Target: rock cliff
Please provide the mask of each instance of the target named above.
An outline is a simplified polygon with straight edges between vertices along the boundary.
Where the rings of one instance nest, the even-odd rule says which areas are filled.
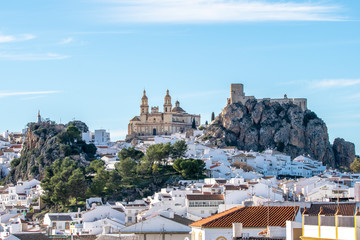
[[[45,168],[50,165],[56,160],[60,158],[69,157],[75,160],[78,160],[80,164],[86,165],[96,152],[96,147],[91,144],[87,144],[81,140],[79,127],[82,128],[87,129],[87,125],[78,121],[74,123],[76,124],[70,123],[66,125],[60,124],[55,124],[51,122],[33,123],[29,123],[25,138],[20,159],[14,159],[11,163],[11,171],[5,179],[6,182],[11,182],[15,183],[18,179],[26,180],[35,178],[41,180],[44,176]],[[72,126],[76,125],[75,133],[67,134],[67,126]]]
[[[309,154],[312,158],[320,160],[325,164],[332,167],[349,166],[354,159],[355,153],[354,144],[347,142],[342,139],[336,139],[333,146],[330,143],[326,125],[322,119],[318,118],[316,114],[308,109],[304,111],[298,106],[291,103],[285,104],[281,104],[274,102],[266,101],[248,100],[244,105],[240,103],[235,103],[227,105],[211,124],[203,136],[203,140],[208,140],[212,143],[221,146],[231,145],[236,146],[240,149],[247,150],[261,151],[267,148],[274,148],[293,157],[303,154]]]

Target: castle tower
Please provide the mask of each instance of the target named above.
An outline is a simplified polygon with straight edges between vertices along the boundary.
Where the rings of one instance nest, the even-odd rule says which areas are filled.
[[[148,99],[146,95],[146,91],[144,89],[143,96],[141,99],[140,111],[140,115],[147,114],[149,113],[149,110]]]
[[[233,103],[243,102],[242,101],[245,96],[245,94],[243,88],[243,84],[231,84],[230,87],[230,101],[231,105]]]
[[[41,119],[40,110],[38,110],[37,121],[37,123],[41,123]]]
[[[171,100],[171,96],[169,94],[169,90],[167,90],[166,95],[164,99],[164,113],[168,113],[171,112],[172,107]]]

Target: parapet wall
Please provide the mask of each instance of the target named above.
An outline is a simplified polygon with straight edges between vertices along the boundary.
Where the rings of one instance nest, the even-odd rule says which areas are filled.
[[[288,98],[286,94],[285,93],[284,98],[274,99],[269,98],[257,99],[253,96],[246,96],[243,89],[243,84],[231,84],[230,89],[230,98],[226,99],[228,104],[236,103],[240,103],[245,104],[247,100],[252,99],[254,99],[258,101],[263,101],[267,100],[271,102],[277,102],[281,104],[292,103],[299,106],[303,111],[307,110],[307,99],[305,98]]]

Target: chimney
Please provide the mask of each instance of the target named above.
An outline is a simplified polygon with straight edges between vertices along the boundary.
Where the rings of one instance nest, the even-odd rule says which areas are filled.
[[[233,239],[240,238],[242,235],[242,223],[234,223],[232,224],[233,234]]]

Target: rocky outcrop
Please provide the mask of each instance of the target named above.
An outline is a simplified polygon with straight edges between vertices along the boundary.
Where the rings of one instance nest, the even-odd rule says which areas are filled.
[[[20,179],[26,180],[35,178],[41,180],[44,176],[45,168],[50,165],[56,160],[60,158],[70,157],[75,160],[78,160],[80,164],[87,165],[87,160],[91,159],[96,151],[96,147],[91,144],[87,144],[80,139],[69,143],[62,142],[59,136],[65,132],[66,132],[66,126],[71,125],[75,125],[86,130],[87,128],[86,124],[78,121],[74,124],[69,124],[65,125],[61,124],[55,124],[51,122],[31,123],[28,124],[28,128],[26,134],[20,159],[14,159],[11,163],[11,168],[10,172],[4,181],[14,183]]]
[[[298,106],[291,103],[283,104],[267,101],[258,101],[254,99],[248,100],[245,104],[237,103],[227,105],[211,124],[203,136],[203,140],[208,140],[213,144],[220,146],[230,145],[236,146],[240,149],[247,150],[261,151],[267,148],[272,148],[288,154],[293,157],[303,154],[308,154],[312,157],[321,161],[325,164],[332,167],[346,166],[348,167],[353,160],[355,155],[354,144],[339,140],[335,140],[334,147],[330,143],[326,124],[313,112],[309,110],[304,111]]]
[[[334,141],[333,145],[333,149],[335,157],[335,161],[338,165],[339,166],[350,166],[350,165],[355,158],[355,147],[354,143],[348,142],[341,138],[336,138]]]

